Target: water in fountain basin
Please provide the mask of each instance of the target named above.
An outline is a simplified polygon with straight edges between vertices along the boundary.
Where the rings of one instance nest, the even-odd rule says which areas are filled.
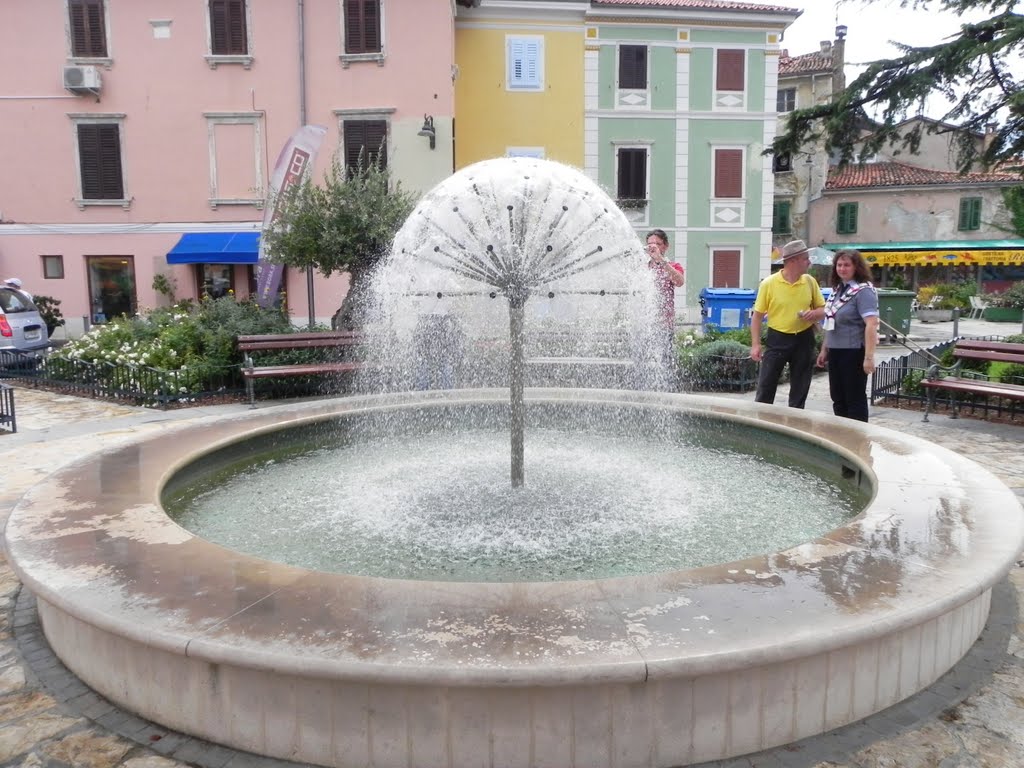
[[[408,434],[369,443],[312,445],[286,454],[274,454],[271,445],[240,472],[209,477],[165,503],[178,521],[202,537],[258,556],[320,570],[411,579],[489,581],[538,581],[610,577],[694,567],[782,549],[839,526],[855,514],[864,500],[804,467],[774,463],[764,456],[722,446],[718,436],[669,440],[535,428],[527,430],[528,485],[514,490],[507,482],[507,434],[491,428]]]

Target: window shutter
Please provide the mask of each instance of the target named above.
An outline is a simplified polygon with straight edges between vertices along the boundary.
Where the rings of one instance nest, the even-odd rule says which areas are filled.
[[[961,198],[960,203],[958,230],[963,231],[980,229],[981,217],[981,198]]]
[[[542,85],[541,80],[541,66],[542,44],[539,40],[524,38],[508,38],[507,42],[508,50],[508,88],[538,88]]]
[[[246,26],[245,0],[210,0],[211,46],[211,53],[215,55],[244,55],[248,54]]]
[[[976,230],[980,229],[981,219],[981,210],[982,202],[981,198],[974,198],[972,208],[970,220],[970,227],[972,230]]]
[[[787,234],[791,232],[791,225],[790,221],[791,213],[791,201],[779,201],[774,204],[772,232],[776,234]]]
[[[124,198],[119,135],[119,126],[115,124],[80,124],[78,128],[79,150],[83,199],[111,199],[118,200]]]
[[[721,288],[734,288],[740,286],[740,250],[715,250],[712,257],[712,287]]]
[[[838,234],[854,234],[857,230],[857,203],[842,203],[838,205],[837,216],[837,223],[836,230]]]
[[[646,166],[647,150],[638,148],[623,148],[618,151],[618,173],[617,196],[619,200],[646,200]]]
[[[720,91],[745,91],[745,50],[717,50],[717,59],[716,89]]]
[[[343,126],[344,136],[345,167],[351,172],[355,172],[360,166],[365,169],[379,160],[381,167],[387,167],[387,149],[386,145],[387,125],[386,121],[374,121],[353,120],[345,121]]]
[[[98,57],[102,58],[107,56],[103,0],[70,0],[68,5],[72,47],[72,56],[77,57]]]
[[[345,41],[346,53],[371,53],[380,52],[381,48],[380,15],[380,0],[345,0],[344,4],[345,32]]]
[[[647,46],[624,45],[619,47],[619,87],[625,89],[647,89]]]
[[[741,198],[743,188],[743,152],[739,149],[716,149],[715,154],[714,198]]]

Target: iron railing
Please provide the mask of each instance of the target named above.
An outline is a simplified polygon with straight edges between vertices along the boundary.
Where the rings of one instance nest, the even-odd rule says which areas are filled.
[[[234,399],[245,394],[239,365],[217,367],[199,366],[177,370],[168,370],[103,362],[92,362],[48,356],[34,358],[6,356],[0,352],[0,375],[18,380],[23,385],[58,391],[75,395],[164,408],[177,404],[188,404],[216,399]]]
[[[6,384],[0,383],[0,428],[5,428],[12,432],[17,432],[17,426],[14,393],[14,389]]]

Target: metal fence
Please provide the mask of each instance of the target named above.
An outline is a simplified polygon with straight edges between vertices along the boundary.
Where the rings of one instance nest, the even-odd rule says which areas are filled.
[[[164,408],[177,404],[189,404],[220,399],[234,399],[244,395],[244,386],[239,365],[217,368],[205,366],[168,370],[103,362],[91,362],[47,356],[33,358],[0,353],[0,376],[18,380],[19,384],[88,397],[118,401],[134,405],[149,405]]]
[[[14,389],[6,384],[0,383],[0,428],[5,428],[12,432],[17,432],[17,426],[14,393]]]

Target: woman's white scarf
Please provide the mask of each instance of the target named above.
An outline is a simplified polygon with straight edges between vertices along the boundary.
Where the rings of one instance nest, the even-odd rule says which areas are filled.
[[[858,283],[852,282],[845,284],[847,289],[840,294],[838,289],[833,291],[825,305],[825,319],[833,319],[839,311],[863,289],[868,288],[875,290],[872,282]]]

